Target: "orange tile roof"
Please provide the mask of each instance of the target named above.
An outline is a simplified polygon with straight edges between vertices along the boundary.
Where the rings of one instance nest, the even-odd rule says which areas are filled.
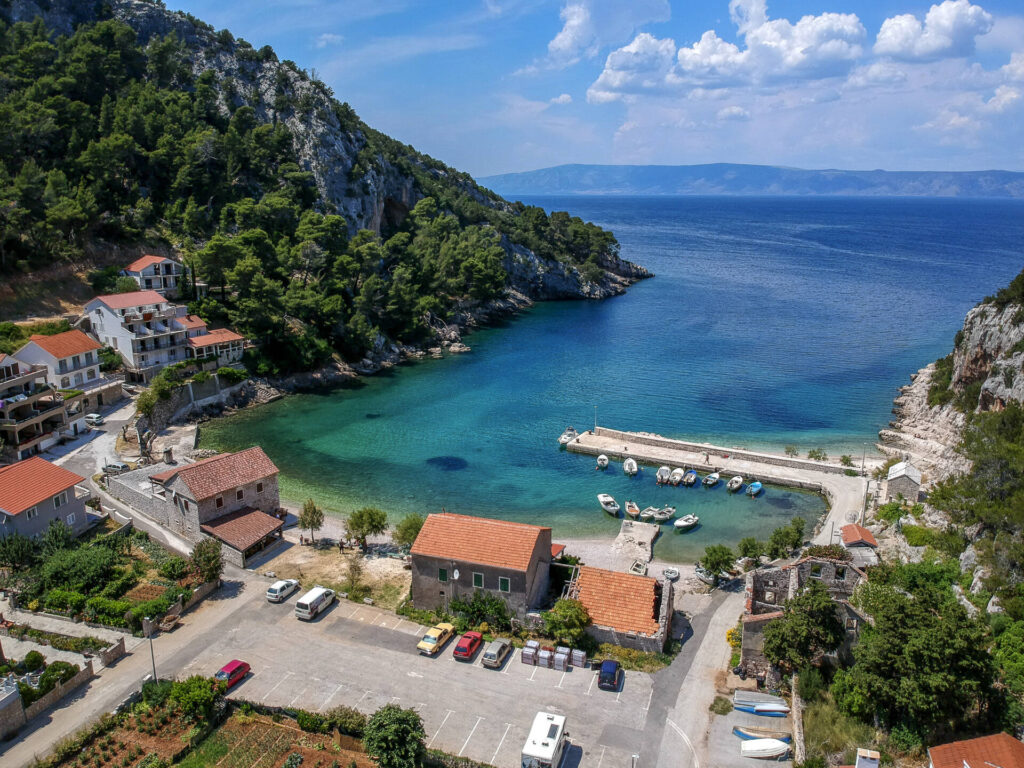
[[[656,583],[654,578],[584,566],[580,566],[577,582],[579,600],[587,609],[593,624],[610,628],[618,632],[630,632],[647,635],[655,635],[658,631]]]
[[[877,547],[878,543],[871,531],[862,526],[855,524],[848,524],[841,528],[842,541],[844,545],[866,544],[872,547]]]
[[[128,265],[125,269],[125,271],[139,272],[152,265],[159,264],[171,260],[165,257],[150,255],[145,255]]]
[[[550,532],[550,528],[485,518],[448,513],[435,514],[428,516],[411,550],[412,554],[511,569],[524,572],[528,571],[542,533]]]
[[[930,748],[928,752],[933,768],[1007,768],[1024,768],[1024,743],[1005,733],[999,733],[994,735],[954,742]]]
[[[200,526],[202,531],[222,541],[235,549],[243,552],[275,531],[283,527],[284,521],[274,517],[260,510],[248,507],[209,521]]]
[[[167,300],[157,292],[150,290],[139,291],[117,294],[97,296],[96,298],[107,306],[112,309],[126,309],[140,306],[166,303]]]
[[[562,544],[557,544],[553,543],[551,546],[551,555],[553,559],[558,557],[566,550],[566,545]]]
[[[210,346],[217,344],[245,340],[242,336],[228,329],[216,329],[199,336],[189,338],[188,342],[190,346],[200,348]]]
[[[35,334],[30,337],[30,343],[34,343],[39,347],[54,357],[60,359],[95,350],[100,349],[102,345],[92,339],[80,330],[74,329],[69,331],[48,336]]]
[[[205,328],[207,325],[206,321],[196,315],[189,314],[182,317],[176,318],[176,322],[188,330],[192,330],[198,328]]]
[[[38,456],[34,456],[14,464],[0,468],[0,509],[10,515],[17,515],[86,480],[79,475],[54,464]]]
[[[198,502],[246,484],[258,481],[277,474],[279,470],[258,445],[253,447],[236,453],[225,453],[189,464],[185,464],[151,476],[151,480],[166,485],[176,477],[180,477]]]

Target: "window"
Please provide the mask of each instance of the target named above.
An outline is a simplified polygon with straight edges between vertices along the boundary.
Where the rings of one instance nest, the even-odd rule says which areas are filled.
[[[71,513],[66,516],[66,521],[69,526],[74,525],[75,521],[75,513]]]
[[[70,378],[65,376],[61,380],[61,385],[60,385],[62,389],[66,389],[70,387]]]
[[[223,497],[221,496],[217,496],[216,499],[215,505],[218,509],[223,507],[224,505]]]
[[[31,520],[38,516],[38,511],[36,507],[34,507],[26,511],[26,519]]]
[[[438,568],[438,580],[441,582],[448,582],[448,573],[447,569],[443,568]]]
[[[822,567],[820,564],[816,564],[811,567],[810,578],[820,579],[822,575]]]
[[[88,379],[91,380],[97,378],[97,373],[96,369],[92,368],[94,369],[89,369],[88,374]]]
[[[55,509],[59,508],[67,504],[67,493],[66,491],[53,497],[53,504]]]
[[[474,572],[472,576],[473,576],[473,588],[484,588],[484,573]]]
[[[256,492],[258,493],[262,493],[263,491],[263,484],[264,483],[260,482],[256,484]]]
[[[852,632],[856,632],[858,624],[857,619],[851,618],[847,618],[845,622],[845,630]]]
[[[499,577],[499,591],[508,593],[510,590],[510,579],[507,577]]]
[[[835,570],[835,580],[840,581],[845,580],[846,576],[846,568],[843,566],[838,566]]]
[[[237,489],[236,492],[236,500],[240,501],[243,500],[244,493],[243,489]]]

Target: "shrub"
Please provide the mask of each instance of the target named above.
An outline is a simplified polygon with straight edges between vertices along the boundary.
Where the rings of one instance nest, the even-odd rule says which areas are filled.
[[[283,768],[299,768],[303,761],[303,757],[300,753],[292,752],[285,760],[283,764]]]
[[[53,689],[57,684],[66,682],[75,676],[80,670],[79,666],[63,661],[54,661],[47,668],[40,677],[40,681],[39,686],[41,691],[47,692]]]
[[[200,676],[191,676],[184,681],[172,683],[169,699],[176,704],[185,718],[193,722],[210,719],[217,694],[213,680]]]
[[[919,754],[923,748],[923,742],[921,736],[909,727],[902,724],[899,724],[892,729],[888,735],[887,744],[890,749],[895,752],[906,755],[915,756]]]
[[[162,577],[176,581],[184,577],[189,571],[190,567],[188,561],[179,556],[173,556],[160,565],[159,569],[159,573]]]
[[[816,448],[814,449],[810,449],[807,453],[807,458],[811,460],[826,462],[828,458],[827,452],[821,448]]]
[[[222,367],[217,369],[216,374],[221,378],[222,382],[230,386],[239,383],[249,377],[248,374],[244,371],[229,367]]]
[[[101,597],[116,599],[121,597],[133,587],[138,582],[138,577],[133,570],[128,569],[118,577],[107,584],[100,593]]]
[[[804,556],[811,557],[816,557],[847,561],[851,559],[851,554],[846,548],[838,544],[829,544],[827,545],[810,545],[804,552]]]
[[[170,696],[173,686],[172,681],[151,681],[146,682],[143,686],[142,691],[143,701],[151,707],[156,708],[162,707],[166,702]]]
[[[797,446],[793,445],[787,445],[784,450],[786,455],[790,457],[796,457],[800,454]]]
[[[304,710],[298,710],[296,713],[296,721],[300,729],[308,732],[325,734],[329,732],[332,723],[326,718],[316,713],[308,712]]]
[[[923,526],[909,525],[903,525],[901,531],[907,542],[911,546],[919,547],[932,545],[935,541],[935,536],[933,531]]]
[[[45,596],[43,602],[47,610],[57,612],[69,612],[73,614],[80,612],[85,606],[87,600],[86,596],[74,591],[59,589],[52,589]]]
[[[853,467],[853,461],[851,456],[847,454],[840,455],[840,464],[846,467]]]
[[[716,696],[709,709],[712,713],[719,715],[727,715],[732,711],[733,707],[732,703],[725,696]]]
[[[905,515],[906,511],[898,501],[893,501],[879,506],[876,512],[876,517],[891,523],[895,522]]]
[[[483,591],[475,591],[471,599],[455,598],[450,603],[450,610],[458,616],[465,619],[471,626],[485,623],[498,630],[503,630],[511,628],[511,620],[506,602],[501,598],[491,593]]]
[[[848,469],[844,469],[844,475],[851,477],[855,477],[859,475],[858,471],[854,469],[846,468]]]
[[[341,705],[331,709],[327,714],[331,727],[336,729],[342,733],[357,737],[362,736],[366,726],[367,718],[363,713],[351,707]]]
[[[27,671],[31,672],[39,670],[45,665],[45,658],[42,653],[32,650],[27,653],[22,661],[22,667]]]
[[[808,703],[824,697],[828,690],[828,686],[820,670],[815,667],[806,667],[800,671],[798,678],[798,692],[801,698]]]

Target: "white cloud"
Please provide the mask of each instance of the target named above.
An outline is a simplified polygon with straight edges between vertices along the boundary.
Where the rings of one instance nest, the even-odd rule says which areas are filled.
[[[716,114],[717,120],[748,120],[751,114],[743,107],[736,105],[732,105],[719,110]]]
[[[1014,52],[1011,56],[1010,62],[1001,68],[1001,71],[1007,80],[1016,81],[1024,81],[1024,51],[1019,52]]]
[[[562,27],[555,37],[549,42],[546,66],[559,68],[573,64],[581,58],[596,56],[602,47],[618,44],[628,39],[644,24],[669,20],[671,11],[668,0],[632,0],[626,3],[619,0],[567,0],[560,12]],[[539,67],[535,65],[522,71],[535,71]]]
[[[969,56],[975,51],[975,37],[988,33],[992,29],[993,17],[981,7],[972,4],[967,0],[945,0],[940,4],[932,5],[926,15],[923,23],[913,14],[904,14],[886,19],[881,26],[874,48],[876,54],[907,61],[934,61],[939,59]]]
[[[319,49],[340,43],[343,39],[342,35],[331,33],[322,33],[315,39],[315,47]]]
[[[549,100],[549,104],[554,104],[561,105],[568,104],[572,102],[572,96],[567,93],[563,93]]]
[[[588,102],[599,103],[616,100],[624,94],[665,89],[666,80],[674,67],[676,47],[672,39],[658,39],[647,33],[641,33],[630,43],[608,55],[603,73],[587,91]]]
[[[875,61],[868,65],[856,68],[850,75],[847,81],[847,86],[854,88],[869,88],[879,86],[888,86],[900,84],[907,80],[907,73],[893,63],[884,61]]]
[[[985,111],[1000,114],[1004,112],[1016,103],[1020,101],[1022,95],[1020,90],[1014,87],[1005,85],[1001,85],[995,91],[994,95],[985,103],[984,107]]]

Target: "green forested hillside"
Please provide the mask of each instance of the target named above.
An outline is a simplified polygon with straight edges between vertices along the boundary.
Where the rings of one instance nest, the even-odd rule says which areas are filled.
[[[471,179],[365,126],[348,105],[323,97],[317,107],[306,90],[292,88],[295,79],[312,82],[290,61],[279,64],[272,112],[312,110],[362,146],[350,176],[354,183],[384,162],[411,178],[419,202],[410,212],[384,224],[380,235],[367,231],[355,233],[319,190],[312,173],[299,166],[293,134],[278,119],[260,121],[232,78],[207,70],[194,75],[191,50],[177,35],[153,38],[142,48],[134,29],[111,18],[82,24],[71,37],[57,37],[38,18],[34,23],[0,24],[0,279],[77,257],[87,244],[162,244],[176,249],[211,286],[211,297],[194,308],[212,320],[225,320],[263,345],[253,364],[263,371],[309,368],[336,351],[359,357],[383,336],[410,343],[424,338],[431,315],[444,317],[459,301],[486,300],[501,294],[508,279],[505,263],[511,242],[530,248],[539,257],[576,265],[587,280],[601,280],[608,259],[615,259],[618,245],[611,234],[578,219],[504,201],[476,186]],[[277,61],[270,47],[257,50],[223,32],[217,37],[242,68]],[[323,84],[312,81],[317,93],[329,93]]]

